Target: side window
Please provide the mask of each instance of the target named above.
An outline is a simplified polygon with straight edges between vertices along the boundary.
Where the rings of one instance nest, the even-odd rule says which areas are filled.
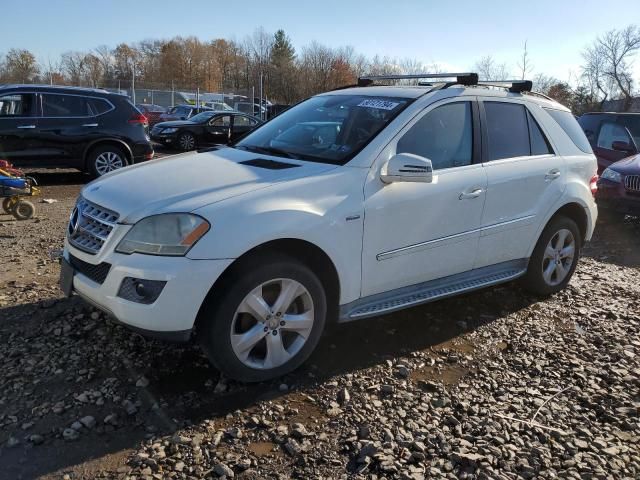
[[[544,109],[564,131],[578,148],[585,153],[592,153],[592,149],[586,136],[580,125],[573,115],[569,111],[544,108]]]
[[[7,94],[9,95],[0,96],[0,117],[17,117],[34,116],[35,109],[34,94]]]
[[[486,116],[488,140],[488,161],[521,156],[529,156],[531,151],[530,146],[529,132],[525,107],[519,104],[502,102],[484,102]]]
[[[228,115],[223,115],[225,116],[220,116],[214,119],[211,123],[212,126],[216,126],[221,127],[219,126],[225,127],[229,127],[231,123],[231,117]]]
[[[234,117],[234,126],[239,126],[241,127],[250,126],[250,123],[248,118],[243,116],[238,115]]]
[[[86,99],[83,97],[72,95],[43,94],[42,99],[43,117],[81,117],[90,115]]]
[[[397,153],[412,153],[430,159],[434,169],[442,169],[472,164],[473,139],[472,122],[472,112],[470,102],[457,102],[443,105],[438,107],[426,114],[404,134],[397,144]]]
[[[251,127],[252,125],[252,127],[257,125],[258,123],[258,121],[254,119],[249,119],[250,125]]]
[[[100,115],[112,109],[111,105],[106,101],[101,99],[93,98],[86,99],[87,100],[92,111],[93,115]]]
[[[531,147],[531,155],[538,155],[553,154],[553,152],[548,141],[541,130],[538,124],[529,111],[527,111],[527,116],[529,128]]]
[[[621,141],[627,143],[631,143],[631,139],[625,127],[616,123],[604,122],[601,126],[597,141],[597,147],[613,150],[612,145],[614,141]]]

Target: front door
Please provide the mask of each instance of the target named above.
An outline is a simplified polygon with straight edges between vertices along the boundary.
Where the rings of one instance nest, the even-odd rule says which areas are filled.
[[[600,127],[597,139],[594,148],[594,152],[598,159],[598,169],[600,173],[608,166],[632,154],[633,153],[613,149],[613,142],[620,141],[629,144],[631,147],[635,145],[629,132],[623,125],[611,122],[603,122]]]
[[[480,103],[484,112],[483,123],[484,167],[487,173],[488,185],[477,258],[474,266],[479,267],[497,264],[501,262],[524,259],[527,255],[541,222],[563,193],[566,173],[563,158],[555,154],[535,115],[546,115],[540,107],[534,106],[531,111],[525,104],[514,101],[496,101],[488,99]]]
[[[33,160],[37,159],[39,154],[38,147],[38,116],[39,110],[36,105],[37,95],[28,93],[8,93],[0,96],[0,159],[6,159],[18,165],[29,165]]]
[[[429,106],[423,114],[410,122],[381,155],[387,158],[396,153],[410,153],[431,159],[433,166],[433,181],[429,183],[381,183],[379,176],[382,158],[378,159],[365,186],[365,213],[362,260],[362,296],[367,296],[467,271],[473,268],[479,236],[479,227],[484,203],[487,179],[479,157],[479,128],[475,101],[469,100],[462,101],[455,99]]]

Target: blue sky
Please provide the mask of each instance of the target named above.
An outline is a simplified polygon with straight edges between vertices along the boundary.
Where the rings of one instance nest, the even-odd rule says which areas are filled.
[[[133,42],[149,38],[165,38],[194,35],[203,40],[223,37],[240,40],[260,26],[271,32],[283,27],[298,48],[314,40],[330,46],[350,45],[362,54],[414,58],[426,63],[437,63],[446,69],[467,70],[482,56],[491,55],[499,62],[504,62],[515,71],[523,43],[527,40],[534,73],[544,73],[564,80],[578,73],[581,60],[580,51],[600,33],[632,23],[640,24],[640,0],[525,1],[405,0],[326,0],[309,2],[302,0],[241,1],[199,0],[176,1],[158,0],[104,0],[99,2],[88,0],[9,0],[2,5],[3,26],[0,32],[0,54],[12,47],[30,49],[40,61],[55,60],[60,53],[71,50],[87,50],[102,44],[113,46],[122,41]],[[640,56],[636,61],[636,73],[640,77]]]

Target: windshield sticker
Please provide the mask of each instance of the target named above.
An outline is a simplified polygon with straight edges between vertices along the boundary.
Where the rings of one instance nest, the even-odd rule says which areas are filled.
[[[388,110],[392,110],[400,104],[396,102],[387,101],[383,100],[376,100],[368,99],[361,102],[356,106],[362,107],[379,109]]]

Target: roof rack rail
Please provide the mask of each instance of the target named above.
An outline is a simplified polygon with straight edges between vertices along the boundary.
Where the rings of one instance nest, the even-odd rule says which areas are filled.
[[[456,79],[452,84],[457,84],[470,86],[478,84],[478,73],[466,72],[468,73],[431,73],[409,74],[382,75],[364,76],[358,78],[357,84],[362,87],[372,85],[375,81],[386,80],[402,80],[411,79],[415,80],[420,79]]]
[[[478,82],[478,85],[483,86],[489,86],[505,88],[510,92],[516,93],[529,92],[531,91],[533,86],[532,81],[528,80],[491,80],[487,81],[482,81]]]
[[[528,91],[527,94],[538,96],[546,99],[552,101],[556,102],[555,101],[554,99],[540,92],[534,91]]]

